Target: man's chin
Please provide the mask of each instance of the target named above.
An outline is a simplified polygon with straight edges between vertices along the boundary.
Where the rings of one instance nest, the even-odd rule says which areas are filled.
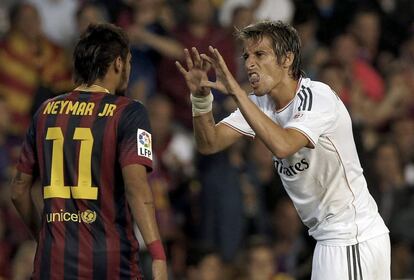
[[[253,89],[253,91],[254,95],[259,96],[263,96],[267,94],[267,91],[260,90],[256,88],[257,89]]]

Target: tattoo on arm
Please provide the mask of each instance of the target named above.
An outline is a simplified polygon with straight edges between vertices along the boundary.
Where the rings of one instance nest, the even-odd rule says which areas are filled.
[[[152,201],[144,201],[144,202],[145,205],[149,205],[153,206],[154,204],[154,202]]]

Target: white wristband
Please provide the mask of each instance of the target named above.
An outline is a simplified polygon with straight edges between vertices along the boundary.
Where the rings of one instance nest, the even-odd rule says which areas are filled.
[[[211,92],[210,91],[209,95],[200,97],[192,95],[191,93],[190,97],[192,105],[192,113],[193,117],[195,116],[199,116],[208,112],[212,111],[212,105],[214,98]]]

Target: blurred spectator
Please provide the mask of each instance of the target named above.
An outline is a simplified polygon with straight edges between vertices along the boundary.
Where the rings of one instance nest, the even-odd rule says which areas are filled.
[[[358,43],[359,47],[359,56],[365,60],[372,65],[376,65],[377,58],[381,51],[380,47],[381,25],[381,21],[379,13],[373,9],[362,8],[356,12],[349,26],[349,31],[355,38]]]
[[[174,122],[173,115],[173,111],[174,107],[172,102],[165,96],[158,94],[148,100],[149,114],[152,126],[154,137],[154,150],[157,162],[157,165],[161,172],[165,173],[173,180],[174,186],[194,175],[194,154],[195,150],[194,141],[192,138],[190,133]]]
[[[345,73],[350,83],[359,83],[361,90],[361,94],[365,96],[374,102],[378,102],[382,100],[385,91],[383,79],[376,70],[358,56],[359,52],[359,47],[354,37],[348,34],[344,34],[337,37],[334,42],[332,49],[332,56],[334,60],[342,64],[342,67],[344,67]]]
[[[256,19],[254,15],[254,11],[250,6],[246,5],[239,5],[234,8],[232,13],[230,25],[229,27],[232,32],[236,29],[241,29],[246,26],[253,23]]]
[[[161,21],[161,12],[170,7],[161,0],[142,0],[134,2],[133,7],[133,16],[131,24],[127,28],[128,33],[131,41],[131,50],[132,58],[131,62],[130,91],[129,95],[134,98],[140,100],[144,100],[154,94],[157,90],[157,72],[162,56],[172,59],[180,59],[183,55],[183,46],[170,36]]]
[[[4,188],[3,183],[7,182],[9,177],[8,170],[10,162],[9,146],[8,140],[10,125],[10,119],[9,110],[7,106],[6,100],[4,96],[0,95],[0,194],[2,193],[1,189]]]
[[[371,179],[373,183],[371,186],[376,187],[370,191],[376,200],[378,205],[379,211],[390,229],[392,244],[392,279],[411,279],[414,275],[414,251],[414,229],[408,225],[414,224],[414,188],[405,182],[403,171],[404,171],[400,154],[394,142],[388,141],[382,141],[376,148],[373,155],[373,163],[374,171]]]
[[[316,37],[316,33],[318,26],[317,18],[312,5],[308,2],[305,3],[297,6],[293,20],[293,24],[298,32],[300,37],[302,46],[301,53],[302,68],[307,76],[313,79],[315,78],[321,65],[326,62],[329,58],[329,51],[326,47],[321,45]]]
[[[402,162],[403,166],[403,171],[405,182],[411,185],[414,185],[414,148],[413,150],[414,142],[414,119],[408,117],[404,117],[394,121],[391,126],[391,136],[394,140],[397,146],[399,153],[399,157]]]
[[[228,26],[231,24],[231,20],[234,9],[240,6],[248,7],[252,9],[254,13],[254,17],[258,20],[270,19],[271,20],[281,20],[286,22],[290,22],[292,20],[295,8],[295,6],[292,0],[229,0],[225,0],[219,10],[219,19],[222,26]]]
[[[80,35],[85,31],[90,24],[106,22],[108,21],[108,13],[105,6],[95,2],[86,1],[77,8],[76,14],[76,18],[75,31],[72,37],[69,45],[66,49],[67,53],[72,57],[74,47],[79,39]]]
[[[406,188],[408,187],[404,179],[403,167],[397,146],[392,142],[388,141],[384,141],[379,143],[373,153],[373,168],[374,168],[371,180],[374,181],[369,185],[373,187],[370,191],[377,203],[379,212],[387,225],[390,226],[392,218],[400,207],[404,207],[402,199],[406,193]]]
[[[185,218],[190,213],[183,213],[179,216],[179,211],[184,211],[188,208],[187,193],[181,191],[181,195],[174,196],[174,201],[171,201],[172,192],[178,193],[178,189],[181,188],[188,190],[188,184],[194,174],[194,145],[190,135],[184,131],[179,129],[173,122],[173,105],[167,98],[161,95],[155,95],[148,100],[148,105],[149,116],[152,128],[153,139],[154,163],[154,171],[149,175],[149,180],[154,196],[157,218],[159,225],[160,233],[164,240],[170,240],[176,237],[178,228],[185,222]],[[178,205],[171,205],[175,203]]]
[[[251,239],[248,244],[246,250],[245,255],[245,260],[242,264],[242,276],[237,280],[293,280],[294,278],[287,274],[283,273],[279,273],[275,260],[275,256],[273,252],[271,243],[259,236],[256,236]]]
[[[232,37],[228,30],[216,26],[214,20],[214,10],[210,0],[189,0],[187,3],[187,13],[186,21],[183,26],[179,26],[171,35],[175,38],[186,48],[196,47],[202,53],[208,53],[208,46],[211,45],[219,49],[227,64],[231,72],[235,73],[235,61],[234,57],[235,49]],[[188,89],[185,85],[185,82],[175,65],[173,60],[165,58],[161,63],[159,70],[159,82],[160,90],[168,95],[175,103],[175,118],[186,127],[192,128],[192,117],[191,106]],[[223,100],[222,95],[216,97],[217,100]]]
[[[78,9],[79,1],[67,0],[26,0],[30,3],[38,10],[41,20],[41,24],[46,37],[62,47],[69,47],[72,43],[72,39],[76,31],[76,24],[75,17],[77,9]]]
[[[284,192],[282,184],[279,178],[275,173],[272,163],[272,154],[260,139],[255,139],[248,147],[248,157],[246,163],[246,170],[244,175],[242,178],[242,185],[241,185],[244,197],[244,204],[246,224],[246,230],[247,238],[252,235],[262,235],[269,231],[270,223],[270,218],[269,211],[274,208],[274,203],[281,192]]]
[[[14,0],[4,0],[0,2],[0,37],[2,37],[6,32],[9,28],[10,24],[8,20],[8,14],[10,6],[14,3]]]
[[[96,23],[100,23],[108,21],[108,15],[105,6],[99,4],[94,2],[86,2],[79,7],[76,13],[76,38],[86,30],[89,24]]]
[[[6,230],[7,230],[5,218],[3,214],[3,213],[0,208],[0,279],[9,279],[10,277],[11,257],[12,249],[12,245],[7,239],[7,234]]]
[[[292,201],[286,196],[279,199],[273,211],[273,216],[272,220],[273,224],[273,235],[275,240],[273,248],[279,272],[283,272],[293,276],[296,279],[309,279],[311,275],[312,257],[312,253],[315,242],[311,239],[305,239],[304,236],[305,228],[301,222],[296,210],[293,205]]]
[[[15,256],[14,255],[12,266],[12,280],[26,280],[31,279],[33,268],[33,264],[37,245],[35,241],[27,240],[20,245]]]
[[[35,102],[43,100],[56,92],[65,91],[71,87],[71,77],[67,61],[64,53],[62,49],[52,43],[42,35],[39,16],[35,7],[27,3],[18,3],[11,9],[10,14],[11,29],[0,43],[0,95],[5,96],[11,115],[11,120],[14,125],[10,127],[13,134],[22,135],[28,126],[31,117],[30,113]]]
[[[387,81],[387,90],[383,99],[377,102],[371,99],[367,98],[359,81],[353,81],[347,76],[346,71],[342,64],[330,61],[326,63],[320,68],[319,75],[320,80],[328,84],[337,93],[349,110],[354,124],[365,126],[365,128],[385,126],[390,121],[407,113],[411,105],[409,89],[400,73],[392,73]]]
[[[219,254],[212,248],[198,244],[189,250],[187,257],[187,280],[223,280],[227,279],[223,274],[223,264]]]
[[[412,244],[404,242],[394,242],[392,245],[392,264],[391,262],[392,279],[414,279],[414,255],[412,247]]]
[[[199,173],[199,177],[201,184],[201,204],[202,208],[201,229],[201,238],[206,244],[215,245],[219,252],[225,262],[230,262],[234,260],[239,249],[244,239],[245,229],[245,222],[243,198],[241,187],[241,174],[244,167],[244,160],[243,151],[245,148],[241,141],[239,145],[234,145],[227,151],[209,156],[204,156],[200,158],[200,162],[197,169],[203,171]]]
[[[317,35],[318,41],[327,46],[330,46],[334,38],[343,33],[345,30],[354,11],[356,7],[356,1],[352,0],[313,0],[315,10],[318,21],[318,26]],[[308,0],[298,0],[299,3],[308,2]]]

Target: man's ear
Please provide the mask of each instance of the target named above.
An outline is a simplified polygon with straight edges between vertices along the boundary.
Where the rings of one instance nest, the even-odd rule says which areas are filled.
[[[120,72],[122,71],[122,67],[123,63],[122,58],[119,56],[115,59],[114,64],[114,69],[116,73]]]
[[[288,52],[286,55],[282,64],[284,68],[290,68],[291,64],[292,65],[294,58],[294,54],[292,52]]]

